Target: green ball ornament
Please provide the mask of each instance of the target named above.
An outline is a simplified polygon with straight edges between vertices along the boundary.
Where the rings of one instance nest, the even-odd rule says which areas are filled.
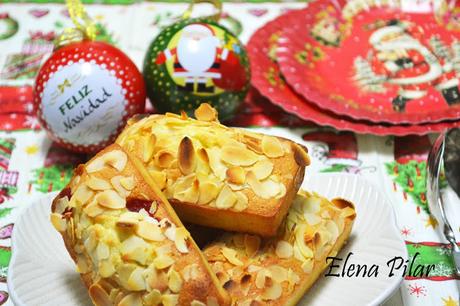
[[[250,71],[249,60],[245,49],[241,42],[228,30],[212,20],[200,18],[180,21],[164,29],[152,42],[146,54],[143,72],[147,87],[147,93],[155,108],[161,112],[172,112],[177,113],[183,110],[190,115],[202,103],[208,103],[218,110],[220,119],[225,120],[231,118],[243,101],[249,89],[250,83]]]

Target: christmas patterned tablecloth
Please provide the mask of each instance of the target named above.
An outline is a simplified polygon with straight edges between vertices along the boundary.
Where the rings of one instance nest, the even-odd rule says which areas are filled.
[[[386,305],[424,305],[459,306],[459,290],[447,243],[442,237],[438,222],[429,215],[426,199],[426,155],[436,135],[397,137],[379,137],[342,132],[316,126],[285,113],[262,98],[253,90],[247,100],[244,109],[233,121],[233,125],[254,128],[270,134],[288,136],[307,146],[312,157],[312,163],[308,171],[309,175],[319,172],[346,172],[361,176],[374,183],[391,200],[401,235],[406,242],[410,259],[419,264],[435,264],[435,269],[426,277],[407,276],[398,291]],[[74,166],[87,157],[71,154],[53,145],[32,114],[32,83],[40,65],[52,50],[52,42],[58,32],[70,23],[65,7],[59,4],[1,4],[0,9],[0,304],[13,305],[8,296],[6,282],[11,251],[10,237],[16,218],[27,205],[43,194],[63,188],[71,175]],[[149,43],[162,27],[173,22],[185,8],[186,4],[148,3],[137,3],[130,5],[88,5],[87,9],[97,22],[99,38],[114,43],[131,57],[140,68]],[[256,29],[286,10],[303,7],[302,3],[262,4],[227,3],[224,7],[224,17],[221,22],[236,33],[245,43]],[[444,194],[451,205],[449,213],[458,239],[460,239],[460,201],[444,182]],[[133,21],[127,25],[124,19]]]

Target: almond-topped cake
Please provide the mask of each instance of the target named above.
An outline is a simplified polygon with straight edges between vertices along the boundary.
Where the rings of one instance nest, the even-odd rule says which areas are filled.
[[[117,145],[112,145],[99,153],[87,163],[78,167],[70,183],[55,199],[52,206],[51,220],[54,226],[62,235],[67,249],[73,259],[95,305],[102,306],[195,305],[230,305],[229,296],[222,287],[198,248],[164,196],[146,172],[141,162]]]
[[[255,133],[240,129],[227,127],[217,122],[217,112],[207,104],[202,104],[195,112],[196,119],[189,118],[185,114],[179,115],[172,114],[154,115],[138,120],[132,119],[117,140],[118,144],[139,158],[157,185],[164,193],[180,217],[187,222],[233,231],[253,233],[265,236],[274,236],[299,188],[304,176],[304,169],[311,162],[305,149],[291,140]]]
[[[235,233],[227,233],[203,249],[204,254],[223,286],[229,293],[232,299],[233,305],[245,306],[268,305],[290,306],[296,304],[313,284],[327,266],[326,260],[327,256],[335,256],[345,243],[349,236],[356,214],[353,204],[343,199],[334,199],[330,201],[317,195],[301,191],[296,197],[290,209],[282,230],[276,238],[264,238],[254,235]]]

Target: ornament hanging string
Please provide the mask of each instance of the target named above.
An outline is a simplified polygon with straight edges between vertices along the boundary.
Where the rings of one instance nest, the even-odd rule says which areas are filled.
[[[209,19],[216,22],[220,19],[222,12],[222,1],[220,0],[192,0],[189,5],[187,9],[184,13],[182,17],[182,19],[190,19],[194,8],[194,5],[200,3],[210,3],[215,8],[216,12],[216,13],[209,16],[204,17],[205,19]]]
[[[67,10],[68,8],[69,15],[74,25],[74,27],[65,28],[61,35],[57,39],[55,44],[56,48],[60,47],[69,43],[72,42],[84,40],[95,40],[96,36],[96,27],[94,22],[89,16],[80,0],[66,0]]]

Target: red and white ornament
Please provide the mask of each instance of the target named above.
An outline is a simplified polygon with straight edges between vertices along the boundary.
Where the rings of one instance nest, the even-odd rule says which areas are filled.
[[[145,87],[142,75],[132,61],[120,50],[106,43],[87,40],[68,44],[56,50],[41,68],[36,79],[34,91],[34,107],[40,121],[52,139],[65,148],[78,152],[95,152],[111,143],[124,126],[128,118],[137,113],[143,112],[145,108]]]

